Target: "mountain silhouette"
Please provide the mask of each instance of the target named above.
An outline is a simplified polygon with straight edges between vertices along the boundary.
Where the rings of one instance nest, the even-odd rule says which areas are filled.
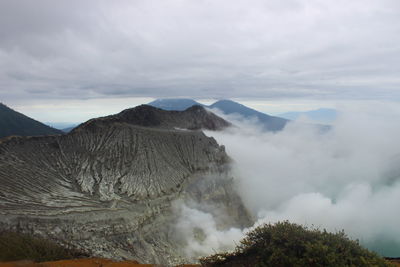
[[[1,103],[0,104],[0,138],[9,136],[13,135],[26,136],[53,135],[58,134],[63,134],[63,132],[54,128],[48,126],[42,123],[27,116],[12,109]]]

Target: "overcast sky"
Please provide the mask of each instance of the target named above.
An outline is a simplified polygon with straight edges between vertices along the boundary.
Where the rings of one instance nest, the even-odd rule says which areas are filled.
[[[8,105],[45,121],[78,121],[90,116],[121,109],[161,97],[188,97],[202,99],[230,98],[261,106],[265,103],[303,103],[302,110],[311,102],[310,108],[320,105],[330,106],[336,101],[367,101],[374,99],[385,101],[400,101],[400,0],[208,0],[57,0],[0,0],[0,101]],[[78,112],[85,108],[88,115],[79,117]]]

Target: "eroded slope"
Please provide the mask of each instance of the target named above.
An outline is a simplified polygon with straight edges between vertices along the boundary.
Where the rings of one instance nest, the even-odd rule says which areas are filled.
[[[219,221],[220,227],[243,226],[249,224],[249,217],[240,199],[234,191],[228,169],[229,158],[226,154],[223,146],[219,146],[214,139],[206,136],[200,131],[186,129],[220,129],[230,124],[200,107],[194,107],[183,112],[167,112],[147,106],[141,106],[113,116],[92,120],[78,127],[67,135],[40,137],[14,137],[0,140],[0,227],[32,233],[53,239],[62,244],[68,244],[87,251],[93,255],[121,259],[136,259],[142,262],[172,264],[186,261],[181,249],[186,245],[176,238],[178,233],[174,226],[176,219],[173,206],[176,201],[193,202],[209,207],[216,206],[227,215]]]

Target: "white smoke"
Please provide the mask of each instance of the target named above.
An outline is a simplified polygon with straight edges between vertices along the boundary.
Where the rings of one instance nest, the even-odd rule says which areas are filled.
[[[400,244],[400,216],[396,215],[400,201],[400,143],[398,139],[400,135],[400,111],[398,107],[385,104],[369,108],[361,107],[345,108],[329,133],[323,134],[301,123],[290,123],[281,133],[264,133],[251,125],[235,120],[240,128],[218,133],[207,132],[227,147],[227,152],[235,161],[234,168],[239,186],[239,191],[247,205],[264,222],[274,222],[287,219],[302,224],[311,224],[334,231],[343,229],[352,237],[359,238],[362,243],[386,255],[396,253],[394,244]]]
[[[359,239],[362,244],[386,256],[400,256],[400,218],[398,211],[400,204],[400,111],[397,106],[385,104],[371,107],[342,107],[342,112],[329,132],[322,134],[314,128],[300,122],[290,123],[283,131],[275,133],[262,132],[256,121],[246,121],[235,116],[224,116],[239,127],[220,132],[205,132],[217,139],[218,143],[225,146],[228,154],[234,160],[233,171],[237,184],[238,191],[247,206],[258,218],[258,223],[287,220],[305,225],[312,225],[334,231],[343,229],[350,237]],[[190,249],[205,252],[222,249],[218,239],[232,241],[224,235],[230,232],[220,232],[212,225],[201,224],[205,233],[215,240],[197,248],[190,245]],[[209,245],[209,250],[204,248]]]
[[[187,244],[184,252],[188,258],[196,259],[201,256],[210,255],[218,251],[224,251],[233,250],[236,244],[238,244],[243,235],[242,229],[234,228],[226,230],[219,230],[214,218],[211,214],[198,209],[189,207],[180,201],[179,203],[175,203],[175,208],[180,216],[179,220],[176,226],[179,230],[179,234],[184,237]]]

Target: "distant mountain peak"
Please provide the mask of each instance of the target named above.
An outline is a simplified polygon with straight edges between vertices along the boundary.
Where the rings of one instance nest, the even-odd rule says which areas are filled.
[[[192,102],[196,102],[195,100],[188,98],[159,98],[161,99],[157,99],[151,102],[174,102],[172,101],[179,102],[183,101]]]
[[[232,100],[226,99],[222,99],[224,100],[219,100],[209,106],[211,108],[216,107],[216,108],[220,107],[227,108],[232,108],[236,109],[238,108],[242,110],[250,110],[258,112],[258,111],[255,110],[244,105],[239,103]],[[260,111],[259,113],[261,113]],[[266,113],[265,115],[267,115]]]
[[[221,111],[225,114],[238,114],[246,118],[257,118],[265,130],[272,131],[277,131],[282,130],[288,121],[287,119],[271,116],[248,107],[232,100],[226,99],[222,99],[217,101],[211,105],[207,106],[199,103],[192,99],[182,98],[173,98],[169,99],[158,99],[149,103],[149,105],[166,110],[176,110],[180,111],[185,110],[190,107],[196,105],[211,108],[215,108]]]
[[[228,103],[235,104],[243,106],[243,105],[239,103],[229,99],[219,99],[221,100],[217,100],[214,104],[221,103]]]
[[[208,107],[215,108],[220,110],[226,114],[238,114],[245,118],[255,118],[258,120],[265,130],[270,131],[279,131],[283,129],[288,121],[288,120],[278,117],[271,116],[253,109],[241,104],[231,100],[220,100]]]
[[[182,111],[194,105],[200,105],[201,107],[201,104],[192,99],[184,98],[165,98],[163,99],[157,99],[147,104],[151,106],[152,106],[166,110],[175,110]]]

